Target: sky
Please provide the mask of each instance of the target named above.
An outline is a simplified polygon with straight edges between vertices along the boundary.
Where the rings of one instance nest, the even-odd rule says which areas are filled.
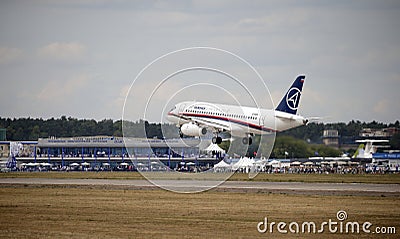
[[[138,1],[72,0],[48,1],[44,0],[20,1],[0,1],[0,117],[10,117],[57,118],[63,115],[79,118],[119,120],[125,115],[124,102],[127,95],[129,109],[134,112],[141,111],[145,102],[151,98],[153,107],[148,107],[148,112],[129,115],[132,120],[145,117],[152,122],[159,122],[162,113],[179,100],[205,100],[227,102],[244,98],[243,88],[230,89],[233,81],[224,75],[213,72],[189,72],[176,76],[156,92],[157,97],[150,97],[158,83],[168,75],[185,67],[205,66],[238,76],[254,98],[259,100],[270,99],[265,92],[270,93],[273,102],[276,106],[297,75],[306,74],[306,80],[298,113],[305,116],[322,116],[324,122],[347,122],[351,120],[393,122],[400,119],[400,1],[213,1],[196,0],[192,1]],[[192,47],[207,47],[221,49],[213,52],[191,52],[185,56],[173,55],[163,59],[139,75],[152,61],[171,52]],[[261,75],[261,82],[249,66],[235,56],[245,60]]]

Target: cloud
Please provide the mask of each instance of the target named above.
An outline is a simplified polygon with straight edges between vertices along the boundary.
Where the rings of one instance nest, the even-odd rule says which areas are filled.
[[[22,53],[22,50],[17,48],[1,47],[0,48],[0,64],[6,64],[14,61],[21,57]]]
[[[121,87],[120,90],[119,94],[115,100],[111,101],[113,103],[109,103],[108,106],[110,107],[117,108],[121,108],[122,110],[125,100],[125,99],[129,91],[130,85],[125,85]]]
[[[67,61],[79,60],[83,58],[85,56],[86,52],[86,46],[80,43],[76,42],[64,43],[56,42],[47,45],[43,47],[39,48],[37,52],[39,57],[46,59],[52,60]]]
[[[271,32],[281,31],[285,30],[299,27],[305,24],[309,21],[311,17],[311,13],[309,11],[302,9],[291,9],[293,10],[285,11],[273,12],[269,14],[261,16],[255,17],[250,17],[243,18],[239,20],[238,25],[242,30],[251,31],[257,34],[260,34],[260,32]]]
[[[380,114],[387,113],[389,108],[389,101],[385,99],[383,99],[376,103],[374,107],[373,106],[373,111],[378,114]]]
[[[55,80],[50,81],[45,84],[42,90],[37,94],[37,98],[42,101],[52,101],[64,99],[73,95],[80,90],[86,87],[88,83],[91,79],[91,77],[85,74],[80,75],[76,76],[69,79],[64,82],[60,82]]]
[[[394,46],[382,46],[365,51],[364,55],[360,57],[360,58],[356,60],[354,65],[371,69],[382,71],[387,71],[393,69],[398,69],[398,63],[400,60],[400,48],[399,44]]]

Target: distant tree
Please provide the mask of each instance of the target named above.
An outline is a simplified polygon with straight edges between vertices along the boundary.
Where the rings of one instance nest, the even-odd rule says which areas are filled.
[[[340,131],[340,135],[345,136],[358,136],[362,128],[361,124],[362,123],[358,121],[356,122],[353,120],[352,119],[343,129],[341,133]]]
[[[292,158],[290,157],[297,158],[305,158],[311,156],[312,154],[307,144],[304,140],[295,139],[294,137],[288,136],[279,136],[281,137],[277,137],[275,143],[273,151],[273,156],[277,158],[283,158],[287,157]]]
[[[319,143],[322,142],[321,136],[325,126],[323,123],[310,123],[310,124],[303,126],[295,128],[279,133],[277,133],[277,136],[291,136],[298,139],[301,139],[315,143]]]
[[[389,127],[393,127],[400,128],[400,124],[399,120],[395,120],[397,121],[394,123],[389,124]]]
[[[161,125],[161,128],[162,132],[161,132],[163,137],[168,138],[178,138],[179,136],[179,128],[174,125],[175,124],[169,124],[165,123]]]
[[[24,131],[22,127],[19,127],[16,131],[14,135],[13,136],[14,138],[20,140],[27,139],[27,138],[24,133]]]
[[[35,125],[32,129],[29,139],[30,140],[37,140],[40,136],[40,129],[38,125]]]
[[[275,144],[272,153],[272,157],[279,158],[306,158],[317,155],[323,157],[333,157],[340,156],[341,152],[334,148],[319,144],[318,145],[314,144],[308,144],[306,141],[294,138],[290,136],[281,136],[276,138]]]
[[[113,134],[111,135],[115,136],[120,137],[122,136],[122,121],[120,120],[118,120],[114,122],[113,125]]]
[[[112,135],[114,132],[113,124],[113,120],[109,119],[105,119],[97,123],[97,127],[99,132],[98,133],[98,134],[103,135]]]
[[[310,145],[310,149],[314,156],[327,157],[337,157],[341,155],[342,153],[341,151],[335,148],[330,147],[325,145],[321,145],[321,144],[319,145]]]

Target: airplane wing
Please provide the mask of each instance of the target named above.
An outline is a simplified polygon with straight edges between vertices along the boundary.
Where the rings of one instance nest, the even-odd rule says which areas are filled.
[[[229,123],[227,123],[217,122],[211,119],[201,119],[194,117],[186,117],[193,122],[197,123],[199,125],[213,128],[219,131],[231,131],[231,128]]]

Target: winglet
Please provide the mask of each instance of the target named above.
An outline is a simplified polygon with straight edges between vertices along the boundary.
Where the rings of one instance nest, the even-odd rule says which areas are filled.
[[[280,111],[296,115],[300,100],[302,90],[305,79],[305,75],[301,75],[296,78],[296,79],[291,86],[281,101],[276,109],[278,111]]]

